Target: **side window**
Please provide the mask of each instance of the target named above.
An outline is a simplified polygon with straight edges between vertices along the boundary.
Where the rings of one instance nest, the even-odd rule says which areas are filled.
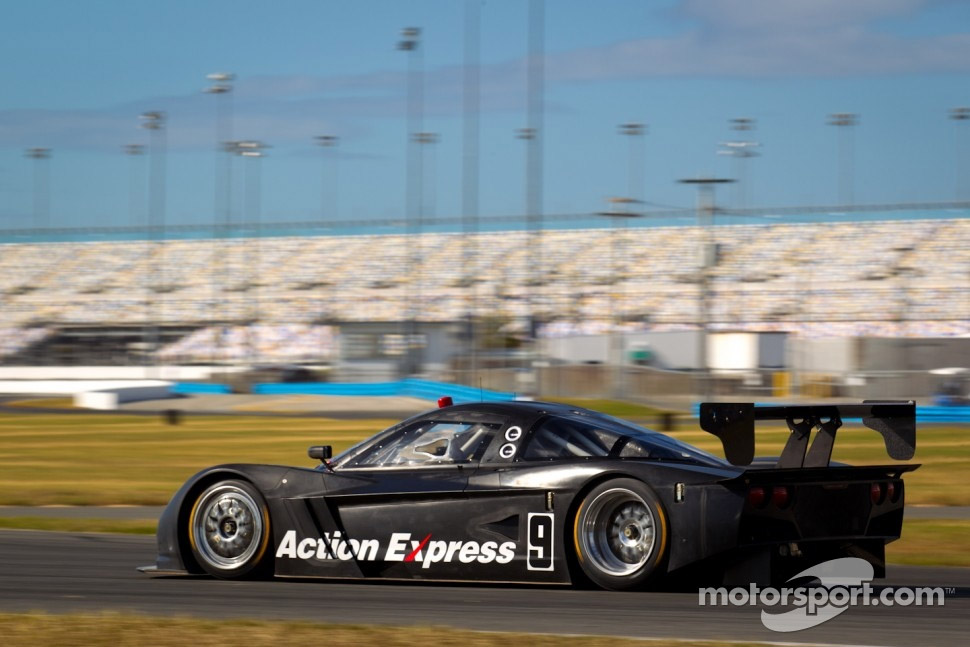
[[[498,425],[478,423],[424,421],[413,426],[406,428],[383,443],[376,445],[352,461],[347,467],[411,466],[478,462],[498,429]]]
[[[547,460],[552,459],[602,457],[608,456],[613,445],[618,438],[618,433],[598,428],[582,421],[551,416],[545,420],[535,429],[523,455],[523,460]]]

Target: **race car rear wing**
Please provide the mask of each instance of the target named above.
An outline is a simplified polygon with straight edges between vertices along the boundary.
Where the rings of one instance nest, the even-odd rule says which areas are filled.
[[[889,456],[897,460],[910,460],[915,452],[915,403],[911,401],[865,401],[858,404],[756,406],[752,403],[701,403],[700,408],[700,427],[720,439],[728,462],[740,466],[748,465],[754,460],[754,436],[755,422],[759,420],[785,420],[791,433],[776,465],[777,468],[828,467],[836,433],[844,419],[861,418],[863,425],[880,433],[883,437]],[[808,442],[812,428],[818,430],[810,448]]]

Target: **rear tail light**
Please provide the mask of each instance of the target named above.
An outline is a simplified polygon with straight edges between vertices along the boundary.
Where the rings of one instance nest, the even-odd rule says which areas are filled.
[[[873,504],[878,505],[884,501],[886,496],[886,484],[882,483],[872,483],[870,487],[870,496]]]
[[[898,494],[899,492],[894,482],[891,481],[886,484],[886,497],[889,501],[894,502],[898,501]]]
[[[759,508],[767,503],[768,497],[765,488],[758,486],[754,486],[749,489],[748,494],[748,503],[754,507]]]
[[[773,505],[779,508],[786,508],[791,499],[791,494],[790,489],[786,486],[775,486],[772,490],[771,500]]]
[[[792,487],[784,485],[753,486],[748,490],[747,497],[748,504],[755,508],[763,508],[770,504],[775,507],[781,509],[787,508],[791,504],[792,498]]]

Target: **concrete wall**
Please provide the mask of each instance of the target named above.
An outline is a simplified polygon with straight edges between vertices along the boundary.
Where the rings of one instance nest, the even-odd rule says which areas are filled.
[[[103,410],[112,410],[118,408],[118,404],[143,400],[156,400],[171,397],[171,382],[161,382],[156,384],[129,385],[110,388],[103,388],[93,391],[80,392],[74,395],[74,405],[84,408]]]
[[[0,380],[133,380],[156,379],[179,381],[205,380],[214,372],[222,373],[246,370],[242,368],[202,366],[151,366],[0,366]]]
[[[678,332],[646,333],[630,333],[622,336],[622,347],[625,357],[631,350],[648,347],[653,351],[656,365],[665,368],[684,369],[697,368],[699,364],[698,331],[680,331]],[[543,354],[551,359],[571,363],[609,363],[611,359],[610,335],[605,334],[600,335],[587,335],[564,338],[544,339],[541,344]]]

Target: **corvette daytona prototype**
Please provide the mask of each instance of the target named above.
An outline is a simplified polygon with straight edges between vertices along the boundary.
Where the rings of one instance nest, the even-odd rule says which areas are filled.
[[[445,405],[409,418],[331,458],[330,446],[310,447],[309,456],[321,461],[316,468],[245,464],[220,465],[197,473],[174,495],[159,521],[157,564],[141,570],[154,573],[206,573],[220,578],[295,577],[580,584],[623,590],[698,579],[728,584],[778,582],[820,561],[849,555],[872,562],[877,577],[884,575],[885,544],[900,536],[904,505],[903,474],[917,467],[905,464],[855,467],[831,462],[832,446],[844,419],[861,419],[862,427],[881,433],[891,458],[909,460],[915,451],[915,405],[911,402],[870,402],[848,405],[755,406],[747,403],[704,403],[700,410],[700,427],[721,438],[727,461],[677,439],[601,413],[562,404],[519,401]],[[791,432],[780,457],[754,459],[755,425],[762,420],[784,421]]]

